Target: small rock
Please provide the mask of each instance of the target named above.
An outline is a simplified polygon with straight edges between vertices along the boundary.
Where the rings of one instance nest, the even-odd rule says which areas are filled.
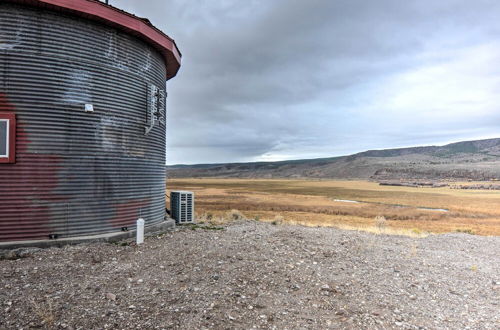
[[[116,295],[112,293],[106,293],[106,297],[108,300],[115,301],[116,299]]]

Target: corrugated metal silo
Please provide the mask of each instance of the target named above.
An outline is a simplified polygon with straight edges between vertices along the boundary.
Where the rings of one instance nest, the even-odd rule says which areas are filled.
[[[109,233],[133,226],[138,217],[144,218],[148,226],[165,220],[165,80],[175,76],[180,65],[180,56],[174,42],[147,21],[94,0],[49,0],[17,1],[0,1],[0,118],[14,114],[16,122],[14,161],[0,161],[0,242],[68,237]]]

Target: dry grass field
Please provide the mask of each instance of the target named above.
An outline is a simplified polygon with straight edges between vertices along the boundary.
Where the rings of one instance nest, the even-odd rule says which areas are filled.
[[[330,226],[347,229],[370,231],[376,233],[399,234],[415,236],[424,236],[429,233],[462,232],[480,235],[500,235],[500,192],[479,190],[458,190],[447,188],[423,188],[380,186],[376,182],[358,181],[267,180],[263,179],[170,179],[167,183],[168,190],[190,190],[195,192],[196,199],[195,210],[200,221],[222,222],[226,217],[239,216],[233,210],[238,210],[246,217],[277,223],[282,222],[313,226]]]

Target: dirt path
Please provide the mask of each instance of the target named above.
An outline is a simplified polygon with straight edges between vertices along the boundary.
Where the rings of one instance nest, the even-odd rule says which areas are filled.
[[[186,329],[273,328],[279,329],[372,328],[421,328],[492,329],[500,327],[500,238],[475,236],[463,234],[434,235],[423,239],[394,236],[386,236],[327,228],[314,228],[243,221],[224,226],[222,230],[192,229],[184,228],[160,237],[149,237],[141,247],[106,244],[93,244],[43,250],[16,260],[0,260],[0,328],[11,329],[37,327],[77,329],[182,328]]]

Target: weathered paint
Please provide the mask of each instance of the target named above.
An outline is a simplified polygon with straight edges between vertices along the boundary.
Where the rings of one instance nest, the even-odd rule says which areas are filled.
[[[62,12],[55,12],[51,9],[1,2],[0,7],[0,112],[14,112],[17,120],[16,159],[15,164],[0,164],[0,241],[35,239],[46,239],[53,235],[64,237],[104,233],[133,227],[138,217],[144,218],[147,225],[163,221],[165,212],[165,124],[157,124],[148,135],[144,134],[147,118],[147,94],[150,83],[165,89],[166,65],[163,54],[148,43],[115,27]],[[94,105],[94,113],[84,112],[86,102]]]
[[[53,11],[69,13],[83,17],[88,20],[94,20],[111,26],[116,27],[130,35],[140,38],[156,48],[162,55],[166,64],[166,74],[167,80],[173,78],[177,73],[180,67],[181,61],[181,55],[175,43],[175,41],[153,26],[147,19],[141,18],[112,6],[106,5],[100,1],[96,0],[1,0],[4,2],[19,3],[49,9]],[[6,48],[14,47],[19,41],[19,35],[15,35],[13,40],[3,46]],[[2,44],[0,44],[0,49],[2,49]]]

